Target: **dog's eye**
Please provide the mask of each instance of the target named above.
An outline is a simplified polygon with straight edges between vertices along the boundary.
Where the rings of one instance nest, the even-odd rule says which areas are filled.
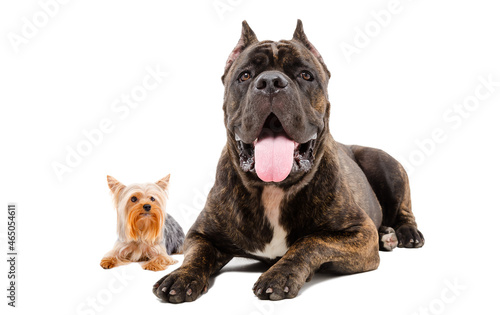
[[[303,71],[300,73],[300,77],[305,80],[308,81],[313,81],[314,78],[313,77],[311,73],[307,71]]]
[[[152,197],[149,199],[154,202],[156,200],[154,199],[156,198]]]
[[[138,201],[137,200],[137,199],[134,195],[132,198],[131,196],[131,201],[134,202]]]
[[[241,73],[238,79],[239,82],[243,82],[248,80],[252,77],[251,76],[250,72],[246,71],[245,71]]]

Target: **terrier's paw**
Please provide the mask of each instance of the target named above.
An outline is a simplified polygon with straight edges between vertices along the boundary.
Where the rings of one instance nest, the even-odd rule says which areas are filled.
[[[388,227],[381,227],[379,230],[379,249],[382,250],[387,251],[391,251],[395,248],[396,248],[398,244],[398,240],[396,236],[396,232],[392,228]]]
[[[253,287],[254,294],[260,299],[267,300],[281,300],[287,298],[293,298],[297,296],[300,289],[306,281],[300,277],[286,267],[279,267],[277,268],[273,268],[262,274]]]
[[[177,262],[178,261],[168,256],[158,256],[146,262],[142,265],[143,270],[159,271],[164,270],[170,265],[176,264]]]
[[[101,260],[100,265],[103,269],[110,269],[117,266],[118,264],[118,260],[114,257],[105,257]]]
[[[153,287],[153,292],[157,297],[163,301],[173,303],[177,303],[190,302],[196,300],[201,294],[206,292],[208,288],[208,276],[206,279],[200,272],[181,267],[168,275],[160,279]]]
[[[398,241],[398,247],[413,248],[418,248],[424,246],[425,240],[422,234],[415,226],[406,224],[399,227],[396,232],[397,237]]]

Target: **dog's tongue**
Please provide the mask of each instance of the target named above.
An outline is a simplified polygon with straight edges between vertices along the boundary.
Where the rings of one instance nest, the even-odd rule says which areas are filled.
[[[294,147],[295,145],[294,141],[288,138],[284,132],[276,133],[268,130],[262,132],[255,144],[255,169],[258,176],[263,182],[280,182],[288,176],[292,168],[293,164]]]

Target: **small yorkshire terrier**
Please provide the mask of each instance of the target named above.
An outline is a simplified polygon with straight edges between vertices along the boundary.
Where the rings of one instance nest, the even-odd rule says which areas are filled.
[[[112,250],[105,255],[100,264],[102,268],[108,269],[133,262],[141,262],[143,269],[155,271],[164,270],[170,265],[178,262],[168,255],[182,252],[182,247],[185,236],[179,224],[165,212],[167,196],[167,190],[170,174],[155,183],[124,185],[111,176],[107,176],[108,185],[112,193],[117,214],[117,224],[118,238]]]

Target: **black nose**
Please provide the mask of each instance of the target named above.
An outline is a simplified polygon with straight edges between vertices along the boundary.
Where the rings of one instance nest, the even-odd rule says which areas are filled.
[[[146,211],[150,211],[151,207],[151,205],[149,204],[145,204],[144,206],[143,204],[143,209]]]
[[[265,71],[258,76],[255,82],[255,88],[257,91],[266,93],[270,94],[278,92],[283,89],[287,87],[288,83],[287,79],[281,72],[275,71]]]

